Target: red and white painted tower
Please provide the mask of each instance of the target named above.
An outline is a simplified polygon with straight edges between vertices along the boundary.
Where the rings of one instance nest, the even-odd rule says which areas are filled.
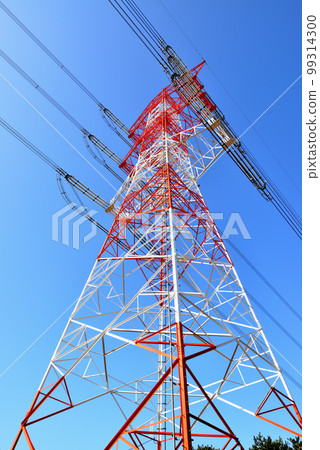
[[[16,447],[23,433],[33,449],[31,425],[104,395],[112,395],[126,417],[113,436],[106,436],[106,449],[125,449],[169,448],[191,450],[192,442],[204,437],[207,443],[226,449],[244,448],[220,411],[228,405],[299,434],[301,419],[272,351],[199,189],[197,179],[223,150],[233,143],[227,135],[223,136],[223,145],[214,142],[208,128],[219,130],[219,120],[203,125],[174,86],[170,84],[146,108],[129,131],[134,144],[120,166],[127,174],[127,179],[112,201],[108,211],[114,215],[114,221],[86,284],[58,344],[37,394],[22,424],[12,448]],[[199,89],[194,95],[201,95],[201,85],[196,81],[200,65],[187,75]]]

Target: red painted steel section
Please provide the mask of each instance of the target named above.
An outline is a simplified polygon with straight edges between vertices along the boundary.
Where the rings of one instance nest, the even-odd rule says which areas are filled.
[[[35,450],[35,448],[32,443],[29,435],[27,431],[26,427],[23,427],[23,432],[25,436],[27,442],[30,450]]]
[[[293,433],[299,436],[302,435],[276,422],[270,420],[261,416],[281,409],[285,409],[289,414],[300,429],[302,429],[302,419],[298,409],[295,402],[287,396],[274,387],[271,387],[269,391],[259,406],[255,413],[256,416],[269,422],[277,426]],[[265,411],[262,411],[263,408],[273,393],[278,399],[281,405],[280,407],[276,407]],[[285,403],[284,399],[290,402],[289,404]],[[295,414],[289,409],[292,407]]]
[[[31,405],[31,406],[24,419],[21,423],[21,427],[19,431],[11,448],[11,450],[15,449],[22,434],[24,434],[30,449],[34,449],[34,448],[28,433],[26,430],[26,426],[33,423],[38,422],[59,413],[71,408],[73,404],[70,404],[68,408],[64,408],[56,412],[49,415],[44,416],[34,421],[28,422],[31,417],[39,408],[43,404],[47,398],[52,398],[58,400],[50,396],[63,381],[66,386],[65,378],[61,377],[57,382],[53,384],[50,390],[45,394],[40,391],[38,391]],[[44,397],[37,403],[38,400],[41,394]],[[68,394],[70,399],[69,392]],[[60,400],[57,401],[62,402]],[[67,404],[63,402],[62,403]]]
[[[191,437],[191,433],[189,411],[188,390],[187,383],[186,368],[184,347],[183,336],[183,331],[181,322],[176,324],[177,338],[177,346],[179,366],[179,374],[180,396],[180,402],[182,418],[181,423],[182,421],[183,449],[188,450],[192,450]]]

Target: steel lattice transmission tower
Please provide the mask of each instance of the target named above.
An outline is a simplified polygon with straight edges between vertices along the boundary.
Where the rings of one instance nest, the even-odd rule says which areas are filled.
[[[203,125],[174,86],[170,84],[151,102],[129,131],[134,144],[120,167],[129,175],[108,209],[115,217],[110,231],[55,351],[36,396],[22,424],[12,448],[16,447],[20,437],[24,434],[30,448],[34,448],[31,439],[31,425],[103,395],[112,395],[125,417],[124,423],[104,449],[192,448],[192,441],[204,436],[207,443],[218,444],[224,449],[244,448],[218,409],[225,403],[289,430],[300,427],[301,418],[270,347],[199,189],[196,178],[232,143],[227,135],[222,135],[224,146],[215,143],[207,128],[215,129],[219,134],[219,120]],[[185,76],[186,84],[191,78],[195,86],[200,65]]]

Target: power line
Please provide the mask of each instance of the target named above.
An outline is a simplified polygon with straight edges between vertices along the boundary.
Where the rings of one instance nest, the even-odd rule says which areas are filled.
[[[4,52],[0,48],[0,56],[15,70],[33,87],[44,97],[61,113],[84,135],[97,147],[101,150],[111,159],[117,164],[119,165],[122,160],[95,136],[88,131],[84,126],[67,111],[49,94],[33,79],[15,62]],[[98,159],[96,160],[106,167],[108,166],[104,160],[102,161]],[[13,87],[13,85],[3,76],[2,76],[5,81]],[[25,99],[21,93],[19,94]],[[19,92],[16,88],[14,89]]]
[[[165,72],[169,73],[168,72],[166,60],[164,59],[162,55],[156,47],[150,42],[150,39],[155,42],[154,38],[151,33],[150,34],[144,25],[143,28],[146,34],[141,31],[120,4],[115,0],[109,0],[110,3],[116,10],[122,18],[136,35],[147,48],[163,68]],[[146,35],[149,35],[149,40]]]
[[[301,350],[302,350],[302,346],[301,345],[292,335],[286,328],[281,325],[279,321],[277,321],[273,315],[253,296],[249,293],[247,289],[246,288],[246,292],[249,297],[269,318],[290,340]]]
[[[14,86],[0,73],[0,77],[26,102],[44,121],[61,137],[94,171],[116,191],[117,191],[117,188],[106,178],[104,176],[97,168],[93,166],[72,143],[53,125],[40,111],[36,109],[34,105]]]
[[[69,310],[73,305],[75,305],[78,300],[77,298],[67,309],[66,309],[48,326],[31,344],[13,361],[0,375],[0,379],[16,364],[17,364],[24,355],[42,338]]]
[[[230,239],[226,239],[224,242],[231,246],[238,254],[243,260],[256,274],[273,292],[286,307],[301,321],[302,321],[302,317],[279,292],[265,277],[256,267],[255,265],[251,263],[248,259],[234,244]],[[221,235],[222,234],[220,230],[218,229]]]
[[[75,126],[83,133],[88,134],[88,132],[83,125],[82,125],[67,111],[57,102],[33,79],[16,63],[2,50],[0,48],[0,56],[32,86],[36,90],[43,96],[57,109]]]
[[[33,152],[37,156],[57,173],[65,178],[71,184],[77,188],[80,188],[80,191],[86,195],[91,199],[95,199],[98,204],[104,208],[106,208],[110,205],[108,203],[84,185],[78,180],[63,169],[50,158],[43,152],[23,136],[14,128],[5,121],[4,119],[0,118],[0,125]]]
[[[24,24],[0,1],[0,7],[33,41],[36,45],[40,47],[59,68],[64,71],[67,76],[99,107],[103,114],[103,117],[108,126],[128,145],[130,146],[130,144],[122,134],[118,130],[116,127],[118,127],[127,135],[129,132],[128,128],[122,123],[120,119],[113,114],[109,109],[105,107],[89,89],[67,68]],[[108,119],[109,119],[117,126],[114,126],[110,123]]]
[[[133,0],[130,0],[130,5],[123,0],[123,7],[115,0],[108,0],[123,18],[125,13],[127,24],[130,19],[130,26],[143,42],[149,50],[153,53],[154,46],[150,47],[150,38],[154,41],[160,51],[166,58],[166,67],[160,62],[166,73],[170,75],[173,84],[185,100],[193,109],[199,118],[216,140],[228,154],[258,191],[266,200],[271,202],[300,239],[301,239],[301,219],[243,143],[226,120],[224,115],[203,88],[203,85],[197,80],[201,86],[201,92],[205,95],[207,100],[212,105],[212,109],[209,109],[207,104],[199,96],[199,86],[190,75],[190,71],[186,65],[177,54],[172,47],[168,46],[163,39],[154,37],[153,27]],[[208,124],[208,119],[213,122],[219,120],[219,127],[211,128]],[[226,148],[222,136],[227,136],[231,144]],[[134,11],[131,9],[134,4]],[[126,9],[124,9],[126,3]]]
[[[215,72],[212,67],[207,60],[201,53],[194,43],[167,7],[162,0],[158,0],[158,1],[179,29],[201,60],[205,61],[205,64],[213,76],[224,90],[236,106],[246,120],[250,124],[251,122],[238,103],[225,86]],[[301,195],[301,191],[284,166],[280,161],[275,154],[270,148],[258,131],[254,127],[254,131],[261,140],[267,149],[295,187]],[[289,90],[292,86],[292,84],[281,96]],[[243,136],[247,130],[239,137]],[[261,115],[258,120],[262,117]],[[251,128],[254,124],[249,127]],[[258,122],[256,120],[254,123]]]

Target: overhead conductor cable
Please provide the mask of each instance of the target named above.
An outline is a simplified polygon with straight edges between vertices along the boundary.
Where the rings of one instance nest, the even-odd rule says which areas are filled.
[[[84,137],[94,144],[94,146],[100,150],[114,162],[118,165],[121,163],[122,159],[119,157],[104,144],[94,135],[92,134],[82,125],[67,111],[54,99],[14,61],[2,50],[0,48],[0,56],[28,82],[32,86],[43,96],[60,112],[75,126],[80,130]],[[103,166],[109,170],[110,168],[104,159],[96,158]],[[90,145],[87,141],[87,149]],[[92,149],[90,154],[94,153]]]
[[[6,7],[2,1],[0,1],[0,8],[23,30],[49,57],[60,69],[64,71],[69,78],[75,83],[76,83],[81,90],[97,105],[102,113],[102,117],[106,122],[110,129],[112,129],[128,146],[132,146],[125,137],[118,131],[117,126],[126,136],[129,133],[128,128],[122,123],[120,119],[113,114],[109,109],[105,107],[89,89],[67,68],[23,23]],[[109,122],[110,119],[114,125]]]
[[[94,224],[102,231],[108,235],[109,231],[89,214],[88,215],[87,209],[80,200],[82,208],[77,208],[77,206],[73,204],[67,195],[61,183],[61,178],[63,177],[71,187],[76,189],[99,206],[105,211],[110,205],[107,201],[102,198],[72,175],[67,172],[57,164],[49,157],[33,144],[10,125],[4,119],[0,118],[0,126],[2,127],[22,143],[44,162],[56,172],[58,181],[59,189],[62,196],[69,205],[71,205],[71,209],[77,210],[78,214],[85,216],[88,220]],[[119,244],[127,251],[128,247],[123,241],[119,240]]]
[[[108,0],[135,33],[158,61],[180,94],[191,107],[214,138],[224,149],[228,155],[265,199],[274,205],[278,211],[300,239],[302,235],[301,224],[301,219],[294,209],[282,194],[243,143],[226,120],[224,115],[205,90],[201,89],[202,99],[198,94],[199,89],[194,80],[189,74],[189,69],[172,47],[167,44],[133,0]],[[220,126],[213,130],[209,124],[220,120]],[[221,136],[227,136],[229,141],[228,147]],[[209,109],[207,104],[203,100],[204,96],[213,108]]]

